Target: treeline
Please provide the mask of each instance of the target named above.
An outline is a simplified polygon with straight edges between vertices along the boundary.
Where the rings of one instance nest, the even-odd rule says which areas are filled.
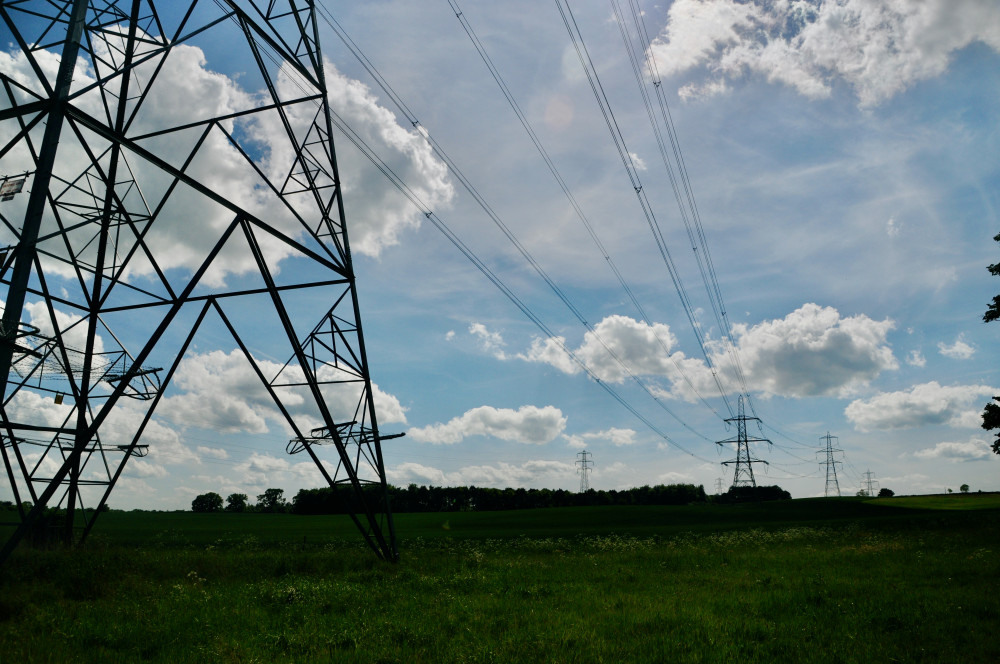
[[[471,486],[451,487],[421,486],[411,484],[405,488],[389,486],[387,491],[393,513],[428,512],[491,511],[603,505],[682,505],[709,501],[703,486],[684,484],[645,486],[619,491],[600,491],[592,489],[583,493],[564,490],[512,488],[501,489]],[[356,496],[348,486],[301,489],[289,504],[289,511],[296,514],[336,514],[358,509]],[[371,504],[378,504],[380,493],[378,486],[365,488],[370,494]]]

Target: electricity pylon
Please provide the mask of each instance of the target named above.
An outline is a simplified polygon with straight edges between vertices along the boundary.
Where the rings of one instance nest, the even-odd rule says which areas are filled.
[[[765,439],[748,437],[745,422],[755,420],[759,422],[759,418],[745,416],[743,395],[740,395],[738,403],[738,417],[725,419],[726,423],[736,422],[737,426],[737,437],[715,442],[717,445],[736,444],[737,448],[737,458],[721,462],[725,465],[735,464],[734,477],[732,487],[750,486],[756,487],[752,464],[759,463],[769,464],[768,462],[751,456],[749,448],[750,443],[766,442],[770,445],[772,441]]]
[[[8,287],[0,332],[0,444],[7,479],[20,511],[17,528],[0,553],[0,564],[25,536],[47,533],[52,507],[61,509],[60,536],[67,541],[84,540],[131,457],[156,454],[156,444],[145,439],[183,359],[203,339],[226,339],[259,408],[281,423],[287,453],[307,455],[330,487],[349,486],[351,516],[367,544],[383,559],[397,558],[379,431],[357,298],[314,4],[311,0],[170,0],[52,0],[45,2],[0,1],[0,25],[20,70],[0,73],[0,175],[28,174],[29,193],[0,204],[0,232],[11,244],[0,252],[0,282]],[[203,68],[212,57],[238,72],[242,91],[219,98],[218,75]],[[194,62],[206,76],[190,85]]]
[[[832,436],[828,432],[826,436],[820,438],[820,440],[825,440],[826,444],[821,453],[825,453],[825,461],[821,461],[820,465],[826,465],[826,482],[824,495],[829,497],[832,491],[836,496],[840,497],[840,491],[836,473],[836,464],[843,463],[834,459],[834,452],[843,452],[838,448],[833,447],[832,441],[839,438]]]
[[[577,453],[576,465],[579,467],[580,481],[580,486],[579,493],[585,493],[590,489],[589,478],[589,474],[590,470],[593,466],[592,454],[586,451]]]
[[[866,496],[871,497],[875,495],[875,489],[878,482],[873,479],[874,473],[869,470],[864,473],[864,479],[862,482],[862,490]]]

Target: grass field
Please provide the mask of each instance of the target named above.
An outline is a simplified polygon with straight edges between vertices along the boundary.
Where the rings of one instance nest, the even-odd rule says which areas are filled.
[[[346,518],[286,516],[106,513],[84,552],[19,549],[0,576],[0,662],[703,662],[1000,662],[995,626],[1000,618],[1000,498],[991,494],[881,499],[813,499],[738,506],[574,508],[515,512],[396,515],[403,559],[396,565],[380,563],[359,542]]]

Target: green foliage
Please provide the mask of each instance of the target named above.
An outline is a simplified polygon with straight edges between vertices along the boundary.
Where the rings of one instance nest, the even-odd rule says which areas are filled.
[[[1000,661],[1000,643],[993,637],[1000,607],[995,591],[1000,559],[993,553],[1000,538],[1000,511],[970,513],[888,509],[870,501],[815,499],[764,504],[597,508],[447,515],[453,524],[466,518],[519,519],[528,527],[546,515],[552,525],[571,513],[608,531],[640,513],[700,521],[706,531],[637,536],[624,533],[462,538],[449,531],[434,539],[406,538],[400,564],[381,564],[358,541],[303,544],[294,538],[269,544],[246,538],[229,538],[198,546],[172,535],[141,546],[122,546],[109,539],[86,551],[17,551],[0,578],[0,649],[4,662],[313,662],[792,662],[951,661],[958,652],[964,661]],[[147,520],[191,523],[328,521],[328,517],[196,515],[147,514]],[[816,525],[763,524],[767,513],[789,518],[808,513],[829,515]],[[744,527],[717,529],[731,521],[742,520]],[[433,520],[434,514],[413,514],[411,518]],[[660,518],[660,528],[670,528],[671,518]],[[886,523],[881,514],[904,515]],[[504,532],[518,532],[516,521]]]
[[[776,485],[772,486],[731,486],[728,491],[715,497],[715,501],[725,504],[782,500],[791,500],[791,494]]]
[[[223,500],[221,496],[213,491],[205,494],[198,495],[192,502],[192,511],[201,513],[210,512],[218,512],[222,510],[223,506]]]
[[[989,430],[1000,429],[1000,404],[993,402],[1000,402],[1000,396],[995,396],[991,402],[987,403],[982,414],[982,429]],[[993,452],[1000,455],[1000,432],[998,432],[991,446]]]
[[[960,487],[960,492],[964,494],[969,492],[969,485],[967,484],[962,484]]]
[[[228,512],[239,513],[245,513],[248,509],[248,497],[246,494],[238,493],[234,493],[227,497],[225,510]]]
[[[893,490],[884,487],[879,489],[878,496],[879,498],[883,498],[892,497],[895,495]]]
[[[983,322],[991,322],[1000,319],[1000,295],[996,295],[983,316]],[[990,273],[995,276],[1000,276],[1000,263],[996,263],[988,266],[987,268]],[[1000,234],[993,237],[993,240],[1000,242]]]
[[[286,511],[287,504],[283,497],[284,492],[283,489],[273,488],[267,488],[264,493],[257,496],[257,511],[273,513]]]
[[[394,513],[459,512],[514,510],[607,505],[683,505],[707,502],[707,496],[702,486],[684,484],[645,486],[619,491],[590,491],[581,493],[563,490],[512,488],[501,489],[471,486],[449,487],[421,486],[411,484],[405,488],[388,486],[389,500]],[[341,514],[358,510],[360,506],[350,487],[301,489],[293,499],[291,509],[293,513],[302,515]],[[378,504],[382,499],[381,489],[376,486],[364,487],[368,504]]]

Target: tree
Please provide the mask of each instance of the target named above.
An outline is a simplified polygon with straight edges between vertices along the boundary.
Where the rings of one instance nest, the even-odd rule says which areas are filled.
[[[993,402],[987,403],[982,414],[983,423],[982,428],[986,430],[1000,429],[1000,405],[994,402],[1000,402],[1000,396],[994,396]],[[987,323],[1000,319],[1000,295],[995,295],[983,316],[983,321]],[[993,276],[1000,276],[1000,263],[995,263],[986,267]],[[991,445],[993,453],[1000,455],[1000,432]],[[1000,234],[996,234],[993,239],[1000,243]]]
[[[997,295],[989,305],[987,310],[983,316],[983,321],[988,323],[1000,319],[1000,295]],[[987,266],[988,271],[995,276],[1000,276],[1000,263],[997,263]],[[1000,234],[993,236],[995,241],[1000,242]]]
[[[1000,429],[1000,396],[995,396],[992,402],[987,403],[982,414],[982,428],[986,430]],[[994,453],[1000,455],[1000,433],[996,433],[996,437],[991,446]]]
[[[246,494],[238,493],[234,493],[227,497],[226,501],[227,503],[225,510],[228,512],[242,513],[247,511],[248,496]]]
[[[879,498],[886,497],[890,497],[894,496],[894,491],[890,489],[884,487],[879,489],[878,496]]]
[[[257,506],[260,511],[267,512],[285,512],[286,502],[283,497],[283,489],[269,488],[264,493],[257,496]]]
[[[205,494],[198,495],[192,502],[192,511],[197,512],[217,512],[222,510],[223,506],[223,500],[221,496],[213,491]]]
[[[967,484],[962,484],[960,487],[960,491],[963,493],[968,493],[969,491],[969,485]]]

